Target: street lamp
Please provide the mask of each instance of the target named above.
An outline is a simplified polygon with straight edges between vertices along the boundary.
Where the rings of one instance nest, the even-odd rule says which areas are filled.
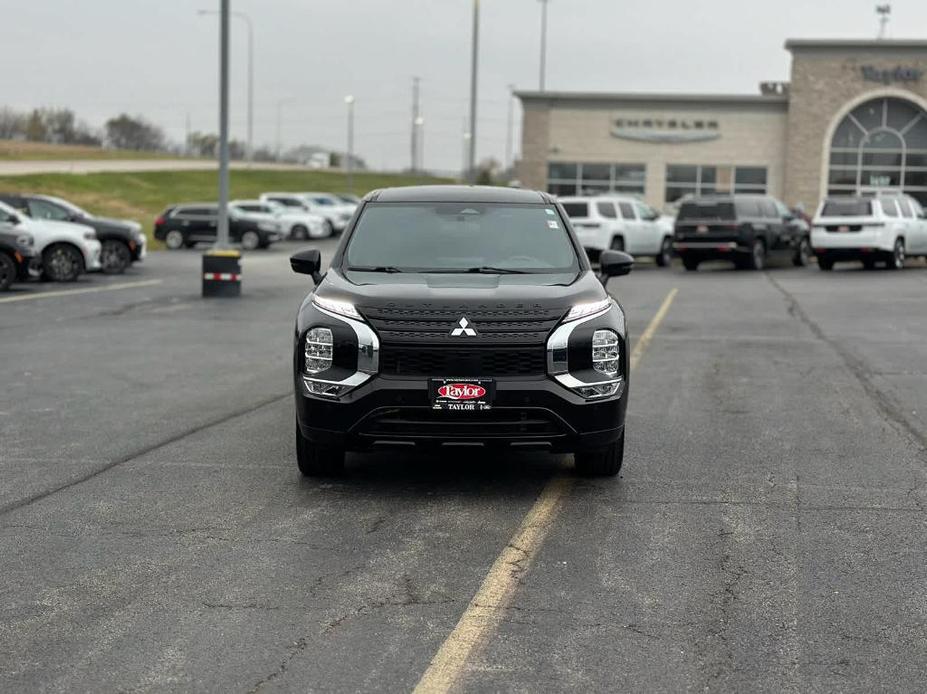
[[[513,122],[514,111],[513,107],[514,101],[514,91],[516,87],[514,84],[508,84],[508,111],[507,124],[506,147],[505,160],[504,164],[508,169],[512,164],[513,138],[514,125]]]
[[[479,0],[473,0],[473,15],[471,61],[470,108],[468,150],[469,173],[474,180],[470,181],[475,183],[476,157],[477,115],[477,84],[478,62],[479,26]]]
[[[351,95],[344,97],[344,101],[347,106],[347,152],[345,162],[345,168],[347,175],[347,182],[349,193],[353,193],[353,160],[354,138],[354,110],[355,98]]]
[[[543,92],[545,89],[546,67],[547,23],[547,16],[548,0],[540,0],[542,7],[541,30],[540,60],[539,75],[539,91]]]
[[[464,131],[462,135],[463,148],[462,163],[462,170],[461,181],[466,182],[471,175],[470,167],[467,166],[471,155],[470,152],[470,144],[472,141],[472,136],[470,132]]]
[[[247,130],[247,147],[246,158],[249,162],[253,162],[253,79],[254,75],[253,62],[253,24],[250,18],[244,13],[237,11],[232,11],[230,15],[245,21],[248,32],[248,97]],[[197,14],[201,16],[220,14],[216,11],[212,10],[200,9]]]

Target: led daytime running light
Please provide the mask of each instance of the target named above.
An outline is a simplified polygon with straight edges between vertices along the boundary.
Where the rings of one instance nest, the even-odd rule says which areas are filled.
[[[313,301],[314,305],[320,308],[336,314],[357,320],[362,320],[362,317],[352,303],[324,298],[325,297],[314,296]]]
[[[563,322],[568,322],[589,316],[603,311],[607,309],[611,306],[611,299],[604,299],[604,300],[593,302],[574,305],[565,318]]]

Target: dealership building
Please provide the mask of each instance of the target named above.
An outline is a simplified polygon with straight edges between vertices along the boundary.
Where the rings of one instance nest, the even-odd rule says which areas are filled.
[[[517,92],[523,106],[522,155],[518,173],[522,185],[563,195],[598,194],[613,191],[634,193],[661,210],[684,195],[720,192],[765,192],[811,211],[825,194],[849,194],[899,188],[927,203],[927,40],[793,40],[784,44],[792,57],[790,82],[761,82],[758,94]]]

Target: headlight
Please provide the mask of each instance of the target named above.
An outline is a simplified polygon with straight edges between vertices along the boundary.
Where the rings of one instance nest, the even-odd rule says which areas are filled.
[[[605,299],[600,301],[574,305],[570,310],[563,322],[567,322],[575,320],[607,310],[611,305],[611,299]]]
[[[83,233],[83,238],[86,240],[95,240],[97,239],[97,235],[95,231],[88,231]]]
[[[352,303],[334,300],[316,296],[313,299],[314,305],[320,308],[336,314],[357,320],[364,320]]]
[[[277,224],[273,222],[262,221],[258,223],[258,228],[263,231],[277,231],[279,228]]]
[[[594,370],[611,378],[617,376],[619,369],[619,338],[612,330],[602,329],[594,332],[592,343],[592,361]]]
[[[307,374],[313,375],[329,369],[332,365],[333,345],[332,331],[327,328],[317,327],[309,330],[306,335],[304,353],[305,358],[304,369]]]
[[[32,236],[28,234],[23,234],[16,237],[16,244],[23,247],[33,247],[34,240]]]

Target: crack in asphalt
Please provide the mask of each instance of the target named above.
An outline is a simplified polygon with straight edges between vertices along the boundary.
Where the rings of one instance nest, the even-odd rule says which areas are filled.
[[[863,361],[853,355],[839,343],[826,335],[820,325],[805,312],[794,295],[786,289],[767,272],[763,272],[770,284],[785,298],[789,315],[806,325],[815,337],[830,347],[840,358],[850,373],[854,376],[882,414],[888,421],[905,432],[912,441],[921,448],[922,452],[927,452],[927,433],[920,431],[906,418],[899,407],[883,392],[874,384]]]
[[[119,466],[203,431],[256,411],[264,407],[293,396],[291,391],[281,395],[274,395],[248,407],[222,416],[184,430],[159,442],[143,447],[123,456],[110,461],[74,480],[50,489],[45,490],[19,500],[0,507],[0,516],[4,515],[86,482]]]

